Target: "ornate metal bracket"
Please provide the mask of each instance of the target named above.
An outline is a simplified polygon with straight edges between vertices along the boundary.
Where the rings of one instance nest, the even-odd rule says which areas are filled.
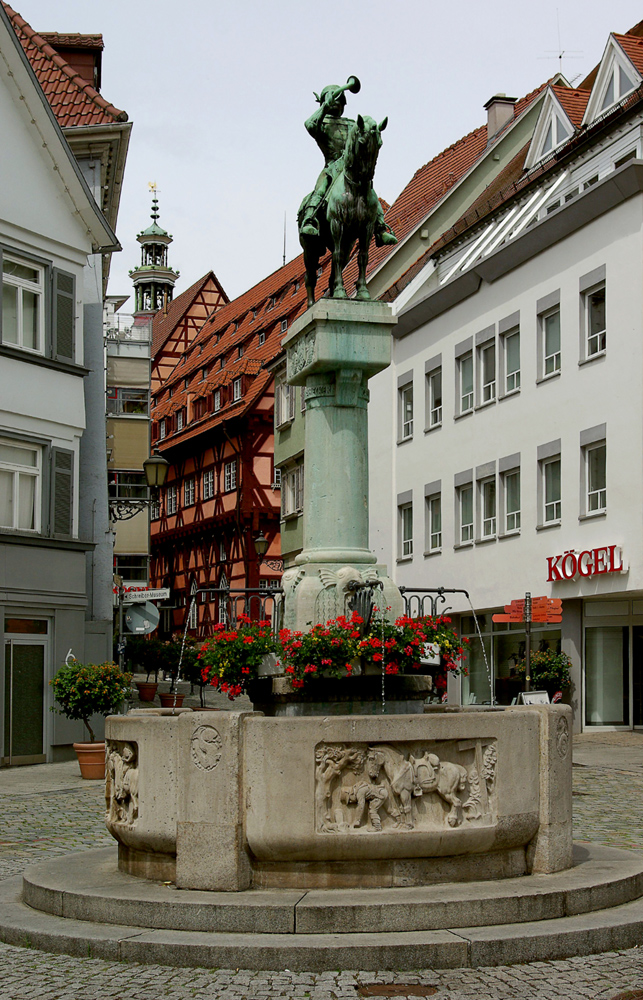
[[[127,520],[132,518],[142,511],[148,508],[152,501],[144,499],[120,499],[109,501],[109,512],[110,520],[114,521]]]

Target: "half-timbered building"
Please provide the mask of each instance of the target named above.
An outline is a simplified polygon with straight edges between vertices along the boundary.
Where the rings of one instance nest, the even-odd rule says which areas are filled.
[[[172,597],[161,624],[166,632],[183,624],[192,593],[208,588],[253,588],[269,590],[279,585],[282,567],[279,533],[281,495],[274,467],[274,437],[273,428],[274,384],[270,364],[279,353],[282,338],[306,304],[303,260],[299,256],[233,301],[221,306],[206,320],[187,346],[181,344],[179,332],[174,341],[177,350],[183,348],[178,361],[153,398],[152,442],[171,463],[160,501],[151,511],[151,575],[154,586],[171,588]],[[208,635],[220,614],[219,594],[203,592],[192,610],[190,626],[199,635]],[[261,564],[255,552],[254,539],[262,532],[270,544]]]

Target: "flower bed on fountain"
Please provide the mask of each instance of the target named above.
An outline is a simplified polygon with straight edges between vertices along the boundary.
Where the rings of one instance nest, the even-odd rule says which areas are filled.
[[[399,709],[401,697],[406,711],[417,711],[428,695],[439,701],[445,694],[447,673],[463,673],[462,660],[464,647],[447,616],[413,618],[403,615],[393,622],[375,613],[368,626],[356,611],[349,616],[342,615],[311,627],[307,632],[282,629],[276,637],[271,635],[269,621],[254,621],[242,614],[234,628],[216,625],[214,636],[204,642],[198,655],[201,665],[201,679],[227,694],[231,700],[246,692],[265,714],[279,714],[279,708],[288,707],[288,714],[324,714],[339,709],[345,711],[346,702],[360,704],[363,714],[382,709],[382,704]]]

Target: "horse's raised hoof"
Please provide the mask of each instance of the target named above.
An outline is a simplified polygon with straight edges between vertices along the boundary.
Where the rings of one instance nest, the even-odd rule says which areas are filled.
[[[386,231],[384,231],[375,235],[375,243],[377,247],[381,247],[387,245],[395,245],[398,241],[394,234],[390,233]]]

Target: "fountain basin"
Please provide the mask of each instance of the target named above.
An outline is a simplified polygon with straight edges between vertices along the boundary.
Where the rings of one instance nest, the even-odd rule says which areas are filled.
[[[119,844],[119,867],[132,875],[174,881],[183,888],[236,891],[254,887],[334,888],[407,886],[560,871],[571,865],[571,783],[570,708],[555,705],[472,712],[438,712],[421,715],[270,718],[251,712],[144,713],[107,719],[107,826]]]

